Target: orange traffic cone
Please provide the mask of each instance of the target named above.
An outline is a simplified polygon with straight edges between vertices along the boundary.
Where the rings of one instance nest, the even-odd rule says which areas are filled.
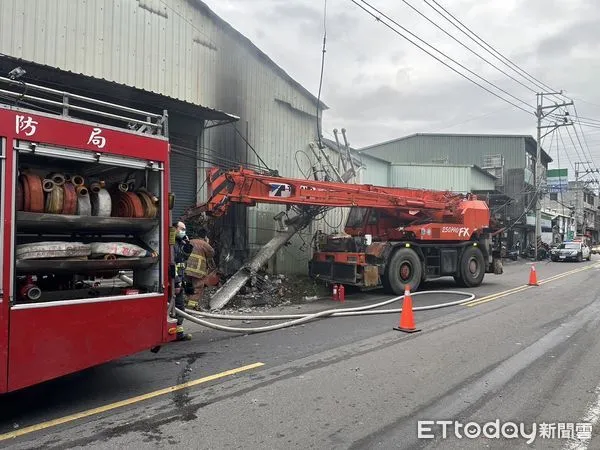
[[[410,333],[421,331],[421,330],[416,328],[413,313],[412,300],[410,292],[410,286],[406,285],[405,288],[402,311],[401,310],[400,322],[398,327],[394,327],[394,330]]]
[[[532,265],[531,268],[530,273],[528,286],[539,286],[537,279],[536,271],[535,269],[535,265]]]

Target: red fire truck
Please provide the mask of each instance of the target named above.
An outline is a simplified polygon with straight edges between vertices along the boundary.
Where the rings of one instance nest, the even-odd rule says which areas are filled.
[[[0,78],[7,87],[0,90],[1,96],[13,99],[9,105],[0,105],[0,172],[2,191],[0,210],[2,268],[0,272],[0,393],[16,390],[134,353],[156,347],[175,338],[175,321],[170,315],[168,268],[170,211],[169,176],[169,148],[166,114],[154,114],[37,86]]]

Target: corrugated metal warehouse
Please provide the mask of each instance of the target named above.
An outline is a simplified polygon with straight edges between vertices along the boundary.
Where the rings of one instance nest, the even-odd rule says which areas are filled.
[[[262,165],[252,148],[269,167],[286,176],[302,177],[302,166],[309,167],[313,160],[307,144],[315,141],[317,133],[317,99],[242,35],[217,16],[200,0],[84,0],[78,1],[48,0],[0,0],[0,54],[17,60],[2,58],[1,71],[21,65],[28,71],[25,80],[141,108],[169,109],[170,139],[173,145],[174,189],[177,196],[175,215],[204,197],[202,182],[206,166],[212,163],[228,166],[239,164]],[[282,207],[261,205],[246,212],[238,209],[222,225],[221,245],[235,258],[228,258],[234,267],[244,257],[268,241],[276,228],[272,217]],[[326,220],[315,224],[278,255],[273,265],[277,271],[305,272],[309,255],[309,240],[317,227],[327,230],[341,222],[343,211],[327,214]],[[219,111],[225,111],[240,118],[228,116]],[[327,109],[321,102],[319,110]]]
[[[527,155],[535,156],[536,144],[532,136],[522,135],[450,134],[423,134],[419,133],[362,148],[358,151],[395,163],[436,163],[486,166],[486,162],[490,155],[502,155],[503,159],[502,165],[505,170],[524,168],[528,160]],[[552,160],[542,149],[544,166]]]

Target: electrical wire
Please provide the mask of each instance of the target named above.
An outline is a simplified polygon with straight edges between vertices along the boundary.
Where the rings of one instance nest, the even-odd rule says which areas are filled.
[[[517,65],[478,35],[467,26],[454,15],[435,0],[431,0],[434,4],[444,12],[447,16],[431,4],[428,0],[423,0],[426,4],[466,36],[495,58],[524,78],[535,85],[542,90],[547,90],[552,92],[557,91],[541,81]],[[451,21],[450,16],[455,22]]]
[[[317,137],[319,145],[319,148],[322,148],[321,127],[320,122],[321,100],[321,96],[324,73],[325,56],[326,50],[327,26],[327,0],[324,0],[323,30],[323,38],[322,51],[320,72],[318,93],[317,98],[316,112],[317,128]]]
[[[506,106],[480,115],[474,116],[461,122],[456,123],[433,130],[432,133],[436,133],[445,130],[471,122],[475,120],[481,119],[488,116],[511,109],[511,106]],[[359,152],[359,156],[363,153]]]
[[[173,151],[178,150],[175,152],[181,154],[185,153],[195,159],[209,164],[213,164],[218,167],[228,169],[235,169],[243,166],[257,171],[258,172],[263,173],[263,167],[250,163],[244,164],[240,161],[227,158],[223,156],[219,156],[219,152],[213,149],[206,147],[200,146],[199,149],[207,150],[215,154],[214,156],[202,156],[197,154],[197,150],[177,144],[172,144],[171,147]]]
[[[517,83],[534,93],[538,92],[530,86],[525,84],[521,81],[517,79],[490,61],[458,39],[429,17],[407,1],[408,0],[401,0],[414,11],[448,36],[460,45],[485,62],[512,80]]]
[[[506,231],[510,230],[515,227],[518,223],[525,215],[531,211],[534,202],[536,201],[536,198],[541,190],[542,183],[539,183],[534,195],[532,197],[528,205],[524,210],[522,214],[515,220],[513,221],[512,225],[508,226],[503,230]]]
[[[584,153],[583,157],[579,152],[579,148],[577,147],[569,129],[567,127],[566,131],[577,155],[578,160],[579,159],[583,166],[587,165],[589,170],[591,170],[590,162],[586,160],[585,153]]]
[[[265,162],[254,148],[248,141],[241,133],[233,123],[229,123],[234,129],[235,131],[241,138],[249,147],[253,152],[259,161],[259,162],[263,164],[266,169],[270,172],[273,172]]]
[[[564,148],[566,149],[566,147],[562,134],[560,127],[557,131],[563,147]],[[565,149],[565,155],[567,158],[572,169],[575,170],[575,167],[567,151]]]
[[[582,126],[581,127],[581,123],[579,123],[579,127],[581,131],[581,135],[586,147],[588,151],[588,155],[589,155],[591,160],[593,160],[593,157],[588,143]],[[575,113],[575,117],[579,120],[579,116],[575,104],[573,104],[573,108]],[[577,128],[575,127],[574,126],[575,129],[578,140],[579,140],[579,136],[577,132]],[[597,165],[593,167],[597,170]]]
[[[312,163],[308,154],[302,150],[299,150],[295,152],[295,160],[297,167],[304,178],[308,180],[310,177],[310,172],[307,176],[306,174],[302,168],[298,160],[298,154],[301,153],[305,155],[309,161],[309,162],[312,168]]]
[[[600,104],[595,103],[584,100],[580,98],[574,97],[573,100],[575,100],[579,102],[582,102],[586,104],[600,108]]]
[[[469,77],[435,55],[384,21],[377,15],[360,4],[355,0],[349,0],[353,3],[388,28],[448,68],[459,75],[482,89],[528,114],[534,115],[533,111],[535,108],[523,100],[516,97],[500,87],[482,77],[450,57],[405,28],[376,8],[372,6],[365,0],[359,0],[373,10],[418,40],[468,72],[500,91],[507,94],[510,97],[527,106],[529,110],[507,99]]]

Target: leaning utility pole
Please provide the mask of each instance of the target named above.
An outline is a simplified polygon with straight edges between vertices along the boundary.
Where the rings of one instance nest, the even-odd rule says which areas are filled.
[[[536,262],[538,258],[538,240],[541,236],[541,204],[542,194],[541,190],[542,178],[541,143],[541,139],[561,126],[572,125],[565,117],[564,123],[556,123],[544,126],[542,124],[542,120],[559,108],[573,105],[573,101],[545,106],[543,106],[544,95],[562,95],[562,91],[559,92],[545,92],[536,94],[537,100],[537,105],[535,114],[537,118],[537,138],[536,161],[534,175],[534,182],[536,201],[536,206],[534,256]],[[550,130],[542,135],[542,129],[550,129]]]

